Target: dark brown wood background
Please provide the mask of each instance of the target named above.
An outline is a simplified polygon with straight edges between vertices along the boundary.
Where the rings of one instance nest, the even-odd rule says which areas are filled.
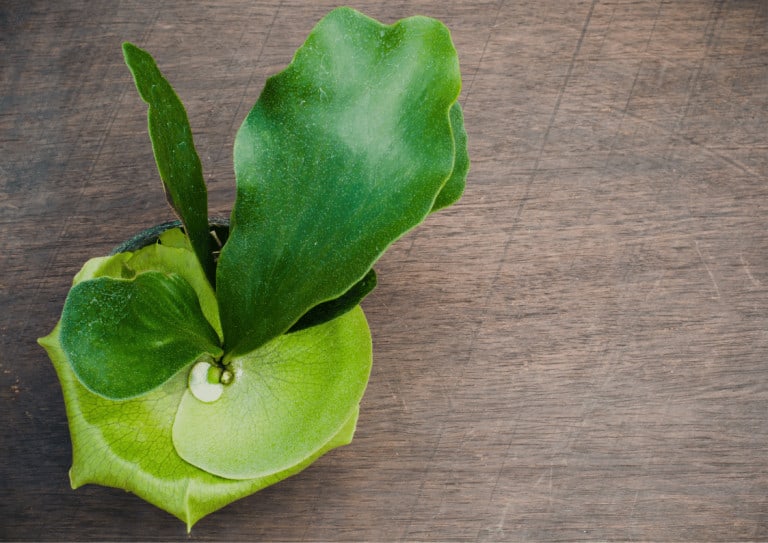
[[[374,336],[375,364],[354,443],[325,457],[304,473],[208,516],[193,529],[192,540],[768,540],[768,3],[762,0],[490,1],[352,2],[353,6],[387,23],[417,13],[440,17],[452,30],[464,69],[463,97],[473,165],[464,200],[399,241],[379,263],[380,285],[364,304]],[[123,491],[93,486],[69,490],[70,443],[62,399],[54,370],[34,340],[54,327],[72,277],[88,257],[101,255],[138,230],[169,218],[146,134],[145,112],[122,61],[120,42],[127,39],[150,49],[186,104],[208,180],[212,212],[227,215],[234,197],[231,152],[233,135],[269,75],[281,70],[331,2],[227,0],[218,2],[154,1],[6,0],[0,4],[0,390],[3,426],[0,435],[0,537],[19,540],[187,540],[183,523]]]

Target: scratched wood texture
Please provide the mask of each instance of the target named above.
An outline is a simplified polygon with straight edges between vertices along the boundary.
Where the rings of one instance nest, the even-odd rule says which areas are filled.
[[[399,241],[379,263],[380,286],[364,303],[374,336],[375,362],[355,441],[292,478],[201,520],[190,536],[192,540],[504,540],[768,540],[768,3],[761,0],[489,1],[351,2],[386,23],[418,12],[440,18],[450,26],[462,62],[464,106],[473,166],[464,200]],[[0,3],[0,421],[0,538],[15,540],[188,540],[182,523],[124,491],[92,486],[73,491],[68,486],[70,444],[61,394],[53,369],[34,340],[53,328],[72,277],[87,258],[103,254],[139,229],[168,219],[145,130],[145,110],[121,61],[120,42],[128,39],[151,50],[187,105],[209,184],[213,213],[227,214],[234,196],[231,156],[232,137],[268,76],[282,69],[315,22],[333,5],[329,2],[226,0],[218,2],[112,2],[9,0]]]

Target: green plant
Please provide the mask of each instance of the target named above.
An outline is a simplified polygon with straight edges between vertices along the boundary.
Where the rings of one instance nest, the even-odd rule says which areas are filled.
[[[200,518],[234,500],[298,472],[329,450],[351,442],[371,365],[371,335],[359,303],[376,285],[372,266],[388,246],[435,211],[454,203],[461,195],[469,165],[462,112],[458,103],[460,80],[458,60],[447,29],[437,20],[414,16],[387,27],[348,8],[338,8],[317,24],[284,72],[271,77],[235,137],[234,160],[237,191],[227,242],[219,249],[209,227],[206,188],[184,107],[148,53],[126,42],[122,49],[142,99],[147,102],[150,138],[167,197],[184,226],[168,230],[146,247],[89,260],[75,277],[56,328],[40,341],[52,360],[62,384],[73,444],[72,487],[93,483],[127,489],[185,521],[189,529]]]

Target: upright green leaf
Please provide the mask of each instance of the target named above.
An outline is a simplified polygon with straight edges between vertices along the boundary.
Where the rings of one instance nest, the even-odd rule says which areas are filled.
[[[211,243],[208,224],[207,193],[200,160],[195,149],[190,125],[183,105],[170,84],[162,75],[153,58],[145,51],[127,42],[122,45],[125,61],[131,72],[141,98],[149,105],[148,116],[149,132],[157,165],[166,193],[167,199],[182,221],[195,253],[211,283],[214,284],[214,264],[211,252]]]
[[[141,395],[161,385],[203,355],[219,357],[222,353],[217,334],[203,315],[194,289],[178,275],[155,272],[144,272],[131,279],[117,279],[105,276],[79,283],[71,289],[64,306],[61,322],[61,345],[74,372],[88,389],[106,398],[123,399]]]
[[[347,7],[333,11],[316,26],[285,71],[268,80],[263,93],[241,127],[235,142],[236,201],[232,216],[230,237],[222,252],[217,270],[217,284],[227,357],[246,353],[284,332],[310,308],[342,295],[364,276],[388,245],[426,218],[454,168],[455,142],[449,113],[459,93],[461,83],[457,56],[447,29],[440,22],[423,17],[407,18],[391,26],[383,25]]]

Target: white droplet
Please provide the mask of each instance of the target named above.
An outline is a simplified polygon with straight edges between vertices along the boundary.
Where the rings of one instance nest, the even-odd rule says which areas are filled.
[[[210,363],[202,361],[195,364],[191,369],[188,380],[188,386],[193,395],[199,400],[206,403],[210,403],[219,399],[223,392],[224,386],[220,383],[211,383],[208,378],[209,370],[213,367]]]

